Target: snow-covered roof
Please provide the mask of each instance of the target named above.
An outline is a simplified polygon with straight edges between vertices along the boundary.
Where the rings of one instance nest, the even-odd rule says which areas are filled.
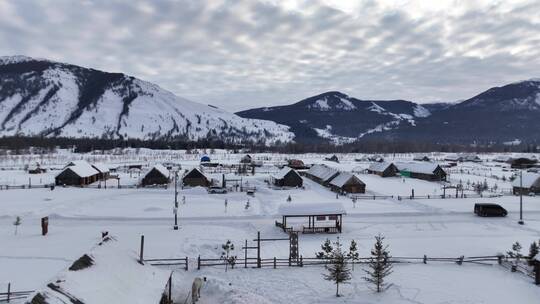
[[[285,203],[280,205],[278,210],[278,214],[286,216],[303,215],[318,215],[341,214],[346,214],[344,206],[340,203]]]
[[[458,161],[462,158],[460,156],[456,155],[449,155],[444,158],[444,159],[448,161]]]
[[[339,171],[333,168],[332,168],[325,165],[317,164],[313,166],[307,171],[307,173],[316,177],[324,181],[326,181],[331,178],[336,174],[340,172]]]
[[[93,176],[99,174],[99,172],[87,162],[83,160],[79,160],[81,161],[73,161],[68,164],[61,172],[56,175],[57,176],[59,175],[66,170],[69,169],[79,176],[82,177],[88,177]]]
[[[434,172],[439,166],[437,163],[430,163],[427,162],[423,163],[398,163],[397,166],[400,171],[405,171],[417,173],[428,174],[433,174]]]
[[[523,172],[522,175],[522,182],[520,182],[520,176],[518,175],[512,183],[513,188],[514,187],[520,187],[520,185],[524,188],[530,188],[533,186],[540,187],[540,174],[528,172]]]
[[[275,179],[282,179],[291,171],[295,172],[292,168],[288,167],[283,167],[279,172],[272,174],[272,177]]]
[[[26,303],[60,304],[73,303],[92,304],[115,303],[151,303],[158,304],[165,289],[170,273],[164,270],[148,265],[142,265],[138,263],[136,255],[132,251],[121,248],[119,242],[110,239],[97,245],[73,264],[70,268],[63,271],[31,295]]]
[[[511,158],[510,156],[506,155],[500,155],[496,157],[492,160],[495,161],[502,162],[506,162],[510,160]]]
[[[346,172],[340,172],[339,175],[338,175],[330,181],[330,184],[337,187],[342,187],[351,179],[355,179],[359,181],[359,182],[363,184],[363,182],[354,175],[352,173]]]
[[[187,172],[184,176],[188,175],[189,174],[194,171],[198,172],[199,173],[205,178],[210,181],[212,179],[210,178],[203,173],[205,172],[203,172],[197,168],[193,168]]]
[[[108,166],[104,164],[98,163],[96,163],[91,166],[100,172],[103,173],[108,173],[110,170]]]
[[[377,172],[381,172],[385,171],[388,167],[392,165],[392,163],[382,162],[376,162],[374,163],[373,163],[369,166],[368,170]]]
[[[157,164],[145,174],[145,176],[151,171],[154,169],[155,169],[165,176],[165,177],[169,177],[170,173],[169,170],[162,165],[161,164]]]

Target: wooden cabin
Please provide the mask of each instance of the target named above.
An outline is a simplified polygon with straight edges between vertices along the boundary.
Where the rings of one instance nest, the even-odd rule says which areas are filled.
[[[511,166],[511,168],[518,169],[525,169],[534,167],[537,163],[536,159],[521,157],[519,158],[511,158],[508,162]]]
[[[341,172],[334,178],[329,182],[329,185],[332,190],[339,193],[365,193],[366,186],[364,182],[363,182],[355,175],[348,172]]]
[[[540,174],[536,173],[527,172],[523,172],[521,176],[518,174],[515,180],[512,182],[513,192],[514,195],[523,194],[528,195],[532,193],[536,194],[540,194]]]
[[[305,172],[306,177],[307,177],[320,184],[323,185],[327,186],[331,180],[339,174],[339,171],[335,169],[322,164],[317,164],[313,166],[309,169],[309,170]]]
[[[39,174],[46,173],[47,170],[44,168],[40,168],[42,167],[38,164],[31,166],[29,166],[27,171],[28,171],[29,174]]]
[[[287,166],[293,169],[299,170],[300,169],[308,169],[308,168],[302,160],[296,159],[289,159],[287,163],[288,163]]]
[[[240,160],[240,163],[243,164],[251,164],[253,161],[252,157],[248,154],[244,155]]]
[[[339,157],[338,159],[337,155],[333,154],[335,155],[333,155],[330,157],[325,158],[326,161],[330,161],[334,162],[339,163]]]
[[[197,187],[195,186],[209,187],[211,184],[211,179],[209,178],[197,168],[194,168],[185,174],[182,180],[184,186]]]
[[[368,174],[374,174],[378,175],[382,177],[389,177],[396,176],[399,171],[399,169],[392,163],[380,162],[382,163],[374,163],[369,166],[367,170]]]
[[[301,176],[293,169],[288,167],[283,167],[278,173],[271,175],[271,183],[276,186],[281,187],[303,187],[303,180]]]
[[[162,165],[158,164],[157,164],[147,172],[144,175],[141,180],[141,184],[144,188],[144,186],[159,185],[168,185],[170,180],[170,174],[169,170]]]
[[[86,161],[71,161],[55,178],[55,185],[81,186],[89,185],[95,182],[99,179],[99,172]]]
[[[414,161],[420,161],[429,162],[432,160],[428,157],[430,156],[424,155],[418,155],[413,158]]]
[[[440,165],[433,163],[402,163],[397,165],[401,176],[415,178],[424,180],[429,181],[446,181],[447,175]]]

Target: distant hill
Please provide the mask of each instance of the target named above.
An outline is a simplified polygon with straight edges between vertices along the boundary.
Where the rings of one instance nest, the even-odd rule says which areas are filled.
[[[430,111],[424,107],[409,101],[401,100],[389,100],[385,101],[375,100],[360,100],[339,92],[328,92],[305,99],[291,105],[283,106],[258,108],[236,113],[241,117],[271,120],[291,127],[291,131],[295,133],[297,140],[307,142],[320,142],[324,140],[329,140],[335,143],[341,143],[350,142],[367,135],[397,128],[403,125],[412,126],[416,125],[416,121],[431,115]]]
[[[469,99],[455,103],[446,103],[418,104],[410,101],[400,100],[379,101],[375,100],[360,100],[339,92],[329,92],[308,98],[293,104],[285,106],[259,108],[238,112],[239,117],[265,119],[289,126],[296,135],[296,141],[315,142],[331,141],[337,143],[370,139],[400,141],[423,141],[437,143],[502,143],[518,139],[522,141],[531,142],[540,141],[540,115],[540,79],[532,79],[493,88]]]
[[[179,139],[190,141],[205,139],[217,139],[230,142],[256,142],[270,144],[291,141],[294,136],[287,127],[268,121],[246,119],[219,109],[190,101],[174,95],[154,84],[120,73],[110,73],[63,63],[20,56],[0,57],[0,136],[31,136],[85,138],[162,140]]]

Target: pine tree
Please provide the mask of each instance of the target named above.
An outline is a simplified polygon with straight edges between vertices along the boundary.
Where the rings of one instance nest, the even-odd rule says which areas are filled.
[[[334,243],[335,247],[330,253],[329,257],[330,263],[325,266],[328,273],[323,273],[323,278],[328,281],[333,281],[336,285],[336,297],[339,297],[339,284],[341,283],[346,284],[351,278],[351,272],[346,262],[346,259],[341,247],[341,244],[338,237],[338,240]]]
[[[19,217],[21,216],[16,216],[16,218],[13,224],[15,227],[15,233],[13,234],[17,235],[18,230],[18,226],[20,226],[22,222],[21,218]]]
[[[347,254],[347,258],[351,260],[352,262],[352,269],[354,272],[354,267],[355,261],[359,259],[359,255],[357,245],[358,244],[354,241],[356,240],[352,240],[350,244],[349,251]]]
[[[331,244],[331,241],[327,238],[323,244],[321,246],[322,251],[316,253],[316,257],[320,259],[326,259],[330,258],[332,251],[333,253],[333,248]]]
[[[221,245],[223,250],[221,255],[221,259],[224,261],[226,266],[225,270],[227,273],[228,267],[230,264],[233,269],[236,262],[237,257],[232,255],[231,254],[231,253],[235,248],[233,243],[229,240],[227,240],[225,244]]]
[[[521,245],[519,242],[515,242],[512,246],[512,248],[511,250],[507,252],[508,257],[513,258],[515,258],[513,265],[512,271],[516,271],[515,270],[520,261],[523,256],[521,253],[522,246]]]
[[[385,279],[392,273],[392,266],[389,260],[390,258],[388,248],[388,246],[383,244],[384,237],[379,234],[379,235],[375,237],[376,241],[374,247],[371,251],[371,258],[368,265],[368,269],[363,271],[368,275],[364,279],[368,282],[374,284],[376,292],[381,292],[387,288],[387,283],[385,283]]]

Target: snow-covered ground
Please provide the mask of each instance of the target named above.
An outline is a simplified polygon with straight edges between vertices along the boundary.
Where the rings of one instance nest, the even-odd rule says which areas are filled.
[[[225,272],[222,267],[206,267],[196,271],[196,257],[219,258],[222,244],[229,238],[237,248],[235,254],[244,256],[240,248],[246,240],[255,239],[258,230],[265,238],[282,238],[287,236],[273,224],[278,218],[278,207],[292,197],[290,204],[342,202],[347,212],[343,219],[343,232],[339,237],[346,245],[353,239],[358,242],[360,255],[367,256],[377,234],[384,234],[392,256],[428,257],[448,257],[494,255],[507,251],[515,241],[522,242],[525,254],[530,243],[540,238],[540,197],[524,197],[524,225],[519,225],[519,198],[512,196],[491,198],[399,200],[395,199],[360,199],[354,205],[350,198],[340,196],[305,178],[305,189],[276,190],[267,185],[268,173],[258,173],[253,176],[242,176],[243,181],[258,189],[253,197],[241,192],[209,195],[203,188],[179,189],[179,212],[180,230],[172,231],[174,192],[173,186],[166,189],[66,188],[58,187],[54,190],[40,188],[0,191],[0,293],[10,281],[14,290],[36,289],[52,278],[95,244],[105,230],[116,236],[129,251],[138,252],[140,234],[146,235],[145,257],[150,258],[190,257],[190,271],[178,270],[174,273],[175,296],[178,303],[183,303],[194,276],[206,276],[209,280],[203,289],[201,303],[503,303],[539,303],[540,288],[534,285],[532,279],[497,266],[465,264],[460,267],[454,263],[397,264],[388,280],[393,285],[383,294],[374,293],[363,279],[362,266],[356,266],[351,283],[341,287],[342,298],[334,297],[335,286],[322,278],[323,267],[267,269],[236,269]],[[368,195],[409,195],[414,188],[416,195],[442,194],[441,184],[406,178],[385,178],[364,174],[357,174],[366,184]],[[450,175],[451,182],[463,181],[497,183],[499,187],[510,187],[510,182],[491,177],[511,176],[511,172],[490,162],[479,164],[459,164]],[[506,218],[479,218],[472,214],[473,205],[478,202],[493,202],[503,205],[510,213]],[[171,152],[166,156],[134,156],[126,161],[143,161],[147,164],[174,160],[170,155],[185,155],[176,159],[185,168],[197,166],[199,156]],[[353,160],[361,155],[342,155],[340,164],[323,161],[324,155],[291,156],[304,159],[308,163],[324,163],[349,172],[356,167],[369,165]],[[312,257],[326,238],[336,239],[336,235],[300,235],[300,253],[305,257]],[[262,258],[287,258],[288,242],[263,242]],[[6,181],[28,182],[29,175],[24,170],[0,170],[0,184]],[[224,163],[236,163],[242,155],[220,152],[210,157]],[[269,164],[284,162],[285,155],[260,154],[253,157]],[[50,216],[49,234],[45,237],[40,235],[40,220],[41,216]],[[54,170],[40,176],[32,175],[33,184],[36,177],[52,182]],[[105,160],[106,156],[91,156],[111,165],[121,163],[118,159]],[[18,160],[2,159],[3,165],[25,165]],[[15,236],[13,222],[17,215],[23,219]],[[136,183],[138,177],[122,175],[121,179]],[[411,159],[410,155],[400,155],[401,159]],[[209,174],[218,180],[221,174]],[[51,154],[50,161],[54,162],[55,156]]]

